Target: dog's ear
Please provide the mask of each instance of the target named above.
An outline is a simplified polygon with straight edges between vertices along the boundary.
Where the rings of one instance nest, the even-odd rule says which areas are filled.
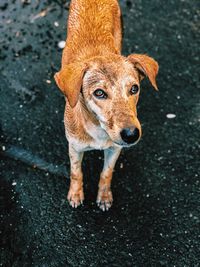
[[[153,87],[157,90],[158,90],[158,88],[156,82],[156,77],[158,73],[159,67],[158,63],[152,58],[146,55],[140,54],[132,54],[128,56],[128,60],[132,63],[133,63],[135,67],[139,72],[141,76],[141,78],[144,78],[146,76],[148,77]]]
[[[58,86],[67,98],[71,107],[73,108],[77,104],[82,84],[83,77],[85,72],[87,68],[86,64],[82,63],[76,64],[78,63],[72,63],[67,65],[54,75],[54,78]]]

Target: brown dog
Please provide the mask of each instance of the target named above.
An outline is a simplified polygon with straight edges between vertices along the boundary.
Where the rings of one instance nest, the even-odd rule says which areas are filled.
[[[155,79],[158,72],[158,65],[155,60],[146,55],[131,54],[127,57],[121,56],[121,17],[119,5],[117,0],[72,0],[71,3],[68,24],[68,35],[63,53],[61,70],[55,74],[55,79],[58,86],[66,97],[66,105],[64,119],[66,134],[69,144],[69,152],[71,167],[71,179],[70,188],[68,194],[68,200],[72,207],[77,207],[84,201],[83,184],[83,177],[81,166],[84,151],[95,149],[104,149],[104,166],[100,177],[97,201],[98,206],[103,210],[107,210],[111,207],[113,199],[111,189],[111,182],[114,166],[122,148],[136,144],[139,140],[141,136],[141,126],[137,116],[136,106],[138,101],[140,88],[140,81],[146,75],[155,89],[157,89],[156,81]]]

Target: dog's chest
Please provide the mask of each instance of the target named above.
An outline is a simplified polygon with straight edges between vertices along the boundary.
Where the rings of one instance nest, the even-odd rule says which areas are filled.
[[[112,141],[104,130],[99,126],[92,124],[94,123],[88,122],[84,125],[84,128],[85,134],[91,137],[86,140],[81,140],[83,139],[79,137],[74,135],[73,136],[69,135],[67,135],[67,138],[70,143],[78,150],[76,151],[85,151],[97,149],[98,150],[103,150],[113,146],[113,142]]]

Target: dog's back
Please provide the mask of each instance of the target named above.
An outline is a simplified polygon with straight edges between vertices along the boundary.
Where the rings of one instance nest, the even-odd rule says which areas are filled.
[[[120,13],[120,9],[117,0],[72,0],[70,7],[70,11],[69,15],[68,24],[67,40],[63,55],[62,62],[63,65],[71,63],[75,61],[90,58],[99,55],[109,53],[120,53],[121,47],[121,36]]]

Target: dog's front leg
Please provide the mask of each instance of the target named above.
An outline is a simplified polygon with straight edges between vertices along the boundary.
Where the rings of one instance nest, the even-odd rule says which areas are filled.
[[[70,174],[70,187],[67,198],[71,206],[76,208],[82,203],[84,199],[83,186],[83,176],[81,166],[83,156],[83,152],[77,152],[69,143],[69,147],[70,167],[71,167]]]
[[[111,207],[113,199],[111,189],[111,183],[113,171],[115,164],[118,158],[121,151],[121,148],[117,147],[112,147],[105,150],[104,151],[104,165],[103,170],[100,177],[98,194],[97,199],[97,203],[100,208],[104,211],[109,209]]]

